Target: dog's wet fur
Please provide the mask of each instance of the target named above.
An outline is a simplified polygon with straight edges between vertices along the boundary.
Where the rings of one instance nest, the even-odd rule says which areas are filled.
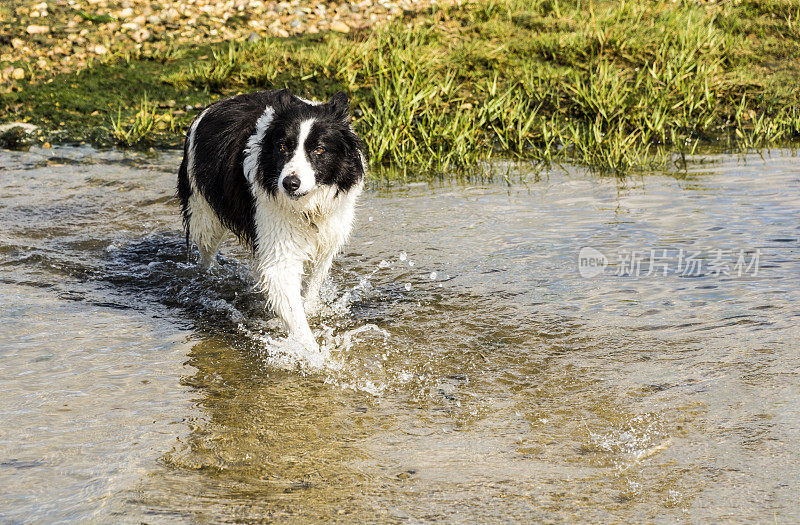
[[[208,267],[213,262],[219,246],[227,231],[233,232],[255,255],[257,284],[267,293],[270,305],[292,335],[312,347],[317,348],[304,312],[316,310],[319,304],[319,289],[329,270],[333,259],[347,239],[352,228],[355,201],[362,190],[366,167],[363,146],[350,125],[348,96],[339,92],[326,103],[314,102],[295,96],[285,89],[240,95],[214,103],[196,117],[187,134],[183,158],[178,177],[178,189],[187,241],[199,247],[201,266]],[[309,269],[304,301],[301,293],[305,266]]]

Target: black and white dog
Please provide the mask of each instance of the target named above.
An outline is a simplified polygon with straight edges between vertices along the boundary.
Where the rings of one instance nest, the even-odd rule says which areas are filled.
[[[187,241],[193,240],[199,248],[201,265],[206,268],[211,265],[227,229],[254,252],[257,286],[267,294],[270,306],[283,322],[289,334],[313,349],[318,349],[306,317],[319,307],[319,292],[334,258],[349,236],[353,223],[355,202],[362,190],[366,168],[362,144],[349,124],[349,100],[344,93],[337,93],[325,104],[298,98],[285,90],[240,95],[214,103],[196,117],[188,132],[178,178],[178,189]],[[302,278],[307,268],[309,272],[303,299]]]

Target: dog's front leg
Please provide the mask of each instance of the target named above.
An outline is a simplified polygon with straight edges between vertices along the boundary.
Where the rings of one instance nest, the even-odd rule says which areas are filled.
[[[305,312],[310,315],[318,311],[321,305],[320,295],[320,291],[325,279],[329,272],[338,249],[338,248],[320,253],[318,257],[312,262],[311,273],[306,285],[305,296]]]
[[[274,312],[282,321],[289,335],[296,338],[317,351],[318,347],[308,323],[303,306],[302,295],[302,261],[292,261],[273,264],[259,269],[259,283],[262,290],[266,293],[270,305]]]

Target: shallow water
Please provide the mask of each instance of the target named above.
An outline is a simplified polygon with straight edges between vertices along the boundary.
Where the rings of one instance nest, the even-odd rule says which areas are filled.
[[[329,308],[313,324],[330,356],[319,370],[308,366],[264,314],[264,298],[251,290],[246,255],[230,241],[211,273],[201,273],[186,257],[173,190],[176,152],[149,155],[62,148],[0,155],[0,522],[218,522],[280,519],[504,521],[556,520],[625,521],[800,521],[800,354],[800,160],[792,156],[710,158],[680,173],[654,174],[620,183],[578,171],[553,170],[524,184],[420,185],[368,191],[360,205],[354,238],[335,266],[325,293]],[[581,247],[592,247],[608,259],[606,268],[589,265],[598,255]]]

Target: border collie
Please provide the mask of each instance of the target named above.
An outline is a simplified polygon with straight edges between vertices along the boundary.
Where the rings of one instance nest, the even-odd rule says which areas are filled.
[[[228,229],[254,253],[257,287],[266,293],[270,307],[283,323],[289,335],[315,350],[319,349],[306,318],[320,306],[319,292],[334,258],[349,236],[353,222],[355,202],[362,190],[366,169],[362,144],[349,124],[349,99],[344,93],[337,93],[325,104],[296,97],[287,90],[274,90],[236,96],[210,105],[194,119],[186,137],[183,160],[178,173],[178,188],[188,249],[191,240],[199,247],[201,267],[209,268]],[[307,269],[309,274],[303,296],[302,279]]]

